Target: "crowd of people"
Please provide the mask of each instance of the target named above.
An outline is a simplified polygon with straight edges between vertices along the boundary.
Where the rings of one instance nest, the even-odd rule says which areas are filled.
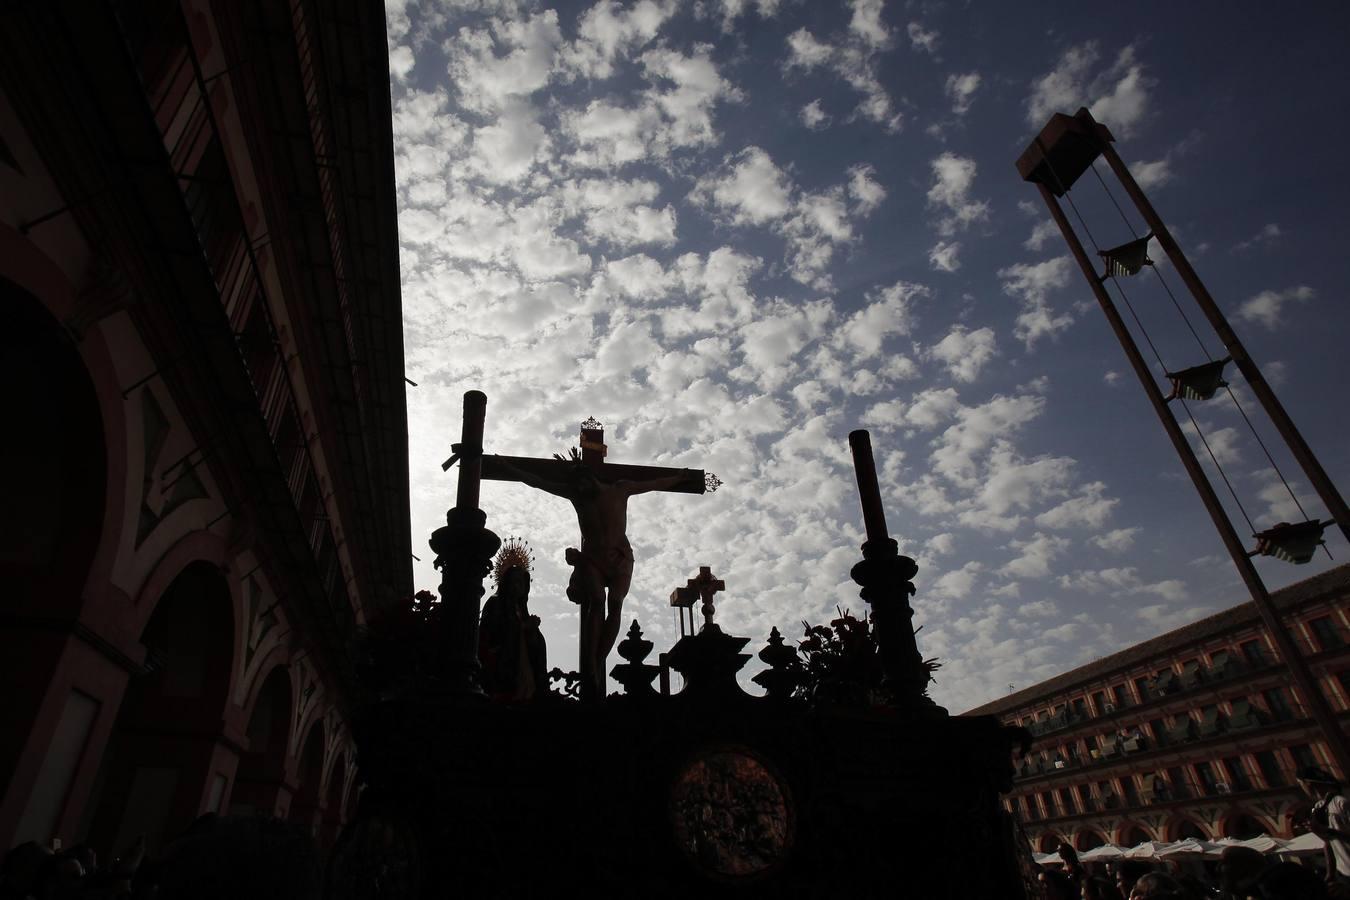
[[[1193,864],[1184,872],[1180,865],[1170,871],[1147,859],[1126,859],[1108,863],[1083,863],[1070,845],[1063,844],[1057,849],[1062,866],[1043,867],[1036,876],[1041,900],[1267,900],[1350,900],[1350,807],[1335,776],[1318,767],[1305,767],[1296,774],[1300,787],[1313,803],[1308,820],[1299,824],[1324,840],[1325,850],[1322,867],[1268,857],[1246,846],[1226,846],[1214,870],[1207,872]]]
[[[268,818],[222,817],[207,813],[157,854],[148,854],[144,837],[113,858],[101,861],[94,849],[83,845],[57,851],[36,842],[23,843],[9,851],[0,865],[0,900],[190,900],[310,900],[319,896],[320,877],[319,856],[314,841],[303,827]]]

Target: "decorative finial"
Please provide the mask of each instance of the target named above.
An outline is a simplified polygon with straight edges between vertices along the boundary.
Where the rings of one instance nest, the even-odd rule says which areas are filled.
[[[714,493],[724,482],[714,474],[710,473],[705,473],[704,484],[706,493]]]
[[[603,424],[593,417],[589,417],[582,422],[580,427],[585,430],[598,430],[603,428]]]
[[[501,549],[496,557],[493,574],[495,584],[500,588],[502,580],[507,572],[512,568],[523,567],[528,573],[532,572],[533,555],[528,543],[517,537],[508,537],[503,543]]]

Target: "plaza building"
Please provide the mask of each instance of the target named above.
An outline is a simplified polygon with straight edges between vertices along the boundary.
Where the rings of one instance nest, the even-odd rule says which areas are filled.
[[[1341,775],[1253,604],[1246,602],[970,711],[967,715],[995,715],[1007,725],[1021,725],[1035,736],[1028,755],[1019,760],[1013,788],[1004,801],[1038,851],[1050,852],[1063,840],[1083,851],[1108,842],[1123,846],[1187,838],[1292,836],[1295,822],[1306,817],[1309,807],[1294,779],[1297,769],[1314,764]],[[1271,594],[1275,604],[1344,730],[1350,721],[1350,566],[1339,567]]]
[[[7,410],[0,477],[0,842],[88,843],[107,854],[146,834],[152,853],[205,812],[271,814],[304,824],[325,841],[353,814],[360,782],[350,730],[357,631],[379,608],[412,593],[404,371],[388,68],[383,9],[378,0],[60,0],[6,5],[0,17],[0,353]]]

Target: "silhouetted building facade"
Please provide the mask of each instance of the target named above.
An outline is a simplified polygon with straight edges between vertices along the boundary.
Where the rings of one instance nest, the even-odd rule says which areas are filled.
[[[1309,764],[1337,771],[1329,752],[1250,601],[970,711],[970,715],[996,715],[1006,724],[1026,727],[1036,736],[1029,755],[1022,759],[1005,805],[1019,820],[1037,850],[1050,851],[1063,839],[1082,850],[1108,842],[1130,846],[1146,840],[1291,835],[1294,822],[1306,816],[1308,806],[1294,779],[1295,770]],[[1344,730],[1350,716],[1350,566],[1342,566],[1272,594]]]
[[[7,5],[0,18],[0,357],[9,402],[0,450],[0,684],[0,844],[87,840],[106,852],[146,833],[153,849],[205,811],[261,812],[305,823],[327,838],[352,814],[359,782],[349,730],[355,631],[378,607],[411,592],[406,416],[389,87],[383,8],[377,0],[74,0]]]

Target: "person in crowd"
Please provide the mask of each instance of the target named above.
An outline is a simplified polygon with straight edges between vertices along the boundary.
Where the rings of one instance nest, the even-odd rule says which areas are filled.
[[[1306,766],[1296,772],[1297,783],[1307,796],[1316,801],[1310,815],[1310,830],[1324,841],[1328,883],[1350,887],[1350,805],[1342,794],[1338,780],[1323,768]]]
[[[1328,900],[1327,883],[1311,868],[1291,862],[1280,862],[1268,867],[1259,878],[1251,895],[1259,900]]]
[[[1225,848],[1222,852],[1218,867],[1220,881],[1218,896],[1224,900],[1245,900],[1254,893],[1256,883],[1266,868],[1266,859],[1261,853],[1248,847],[1233,846]]]
[[[1181,882],[1172,876],[1161,872],[1151,872],[1138,879],[1129,896],[1129,900],[1199,900]]]
[[[1081,900],[1126,900],[1113,881],[1103,876],[1097,875],[1086,876],[1082,881],[1081,892]]]
[[[1115,875],[1117,888],[1123,897],[1128,897],[1139,879],[1154,870],[1152,864],[1144,860],[1136,859],[1119,860],[1115,865]]]

